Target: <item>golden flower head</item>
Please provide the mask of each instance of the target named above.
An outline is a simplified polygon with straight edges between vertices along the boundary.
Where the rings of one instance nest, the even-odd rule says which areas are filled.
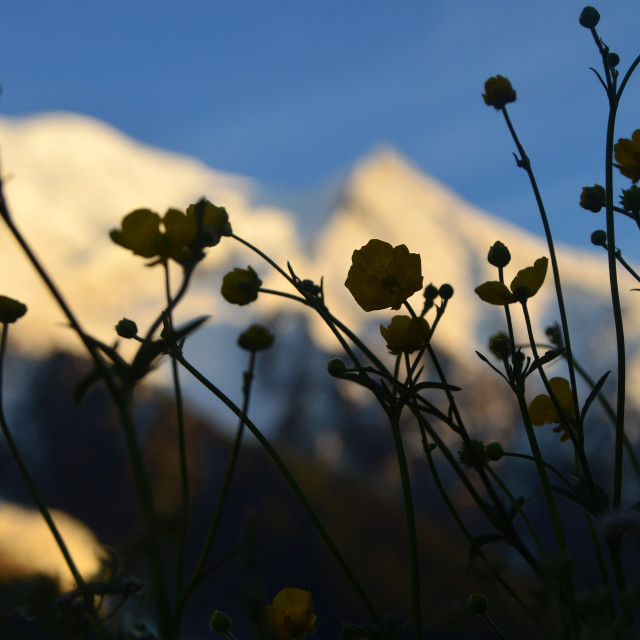
[[[190,206],[185,213],[177,209],[169,208],[163,217],[148,209],[136,209],[123,218],[120,229],[111,229],[110,236],[113,242],[145,258],[157,258],[152,264],[164,263],[170,259],[182,264],[203,258],[203,248],[215,246],[223,235],[231,235],[231,228],[226,210],[222,207],[218,207],[204,199]]]
[[[482,94],[484,101],[487,105],[492,106],[498,110],[504,108],[506,104],[516,101],[516,93],[508,79],[500,75],[488,79],[485,83],[485,93]]]
[[[550,396],[546,394],[540,394],[533,399],[529,406],[529,414],[532,424],[536,426],[540,426],[546,424],[559,424],[552,430],[561,434],[561,443],[570,439],[569,430],[571,427],[559,413]],[[569,382],[565,378],[559,377],[555,377],[549,380],[549,385],[561,410],[568,416],[574,417],[573,404],[573,398]]]
[[[387,343],[387,347],[391,353],[397,355],[401,353],[411,353],[420,349],[426,345],[429,337],[429,326],[426,320],[422,317],[415,317],[404,315],[398,315],[393,317],[388,326],[380,325],[380,333]]]
[[[227,302],[241,306],[246,305],[256,300],[258,296],[258,292],[262,282],[253,268],[249,265],[247,269],[235,268],[226,274],[223,278],[221,289],[221,293]]]
[[[251,352],[255,352],[267,349],[271,347],[275,338],[273,334],[264,326],[258,324],[254,324],[239,335],[237,342],[241,348]]]
[[[27,308],[24,304],[14,299],[4,296],[0,296],[0,324],[6,325],[7,324],[16,322],[21,317],[25,315]]]
[[[633,132],[631,139],[621,138],[614,146],[615,165],[625,177],[630,178],[635,185],[640,179],[640,129]]]
[[[263,608],[263,617],[266,623],[270,626],[274,633],[275,640],[301,640],[304,635],[313,631],[317,617],[313,610],[312,600],[310,591],[294,588],[284,588],[275,597],[272,604]]]
[[[396,310],[414,293],[422,288],[421,260],[418,254],[410,253],[405,245],[394,246],[381,240],[373,239],[360,249],[353,252],[352,261],[345,284],[361,308],[366,311],[370,311],[388,308]]]
[[[580,207],[595,213],[599,212],[605,205],[606,195],[604,187],[598,184],[595,184],[591,187],[586,186],[582,188],[579,203]]]
[[[512,281],[509,289],[504,283],[497,281],[486,282],[476,287],[475,292],[483,301],[496,305],[507,305],[516,302],[522,302],[535,295],[543,284],[546,274],[548,264],[548,260],[545,256],[536,260],[533,266],[520,270]]]

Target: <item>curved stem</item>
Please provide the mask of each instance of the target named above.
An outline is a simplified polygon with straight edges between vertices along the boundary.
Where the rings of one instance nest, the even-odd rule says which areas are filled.
[[[189,485],[183,400],[178,364],[175,359],[171,357],[171,367],[173,386],[173,393],[175,400],[176,420],[178,440],[179,469],[180,473],[181,493],[179,535],[175,581],[176,594],[180,595],[182,588],[182,579],[184,567],[184,560],[186,552],[189,515]],[[166,310],[166,316],[169,327],[173,331],[173,308],[171,292],[169,264],[164,263],[165,283],[165,292],[167,305]]]
[[[4,412],[2,399],[4,395],[3,372],[8,336],[8,325],[3,323],[0,350],[0,428],[13,457],[40,513],[52,534],[77,585],[79,591],[84,601],[86,609],[100,637],[107,640],[107,633],[103,623],[96,610],[93,597],[76,565],[66,544],[46,505],[11,433]]]
[[[294,492],[322,538],[374,621],[386,640],[391,640],[385,624],[360,583],[328,533],[314,509],[287,466],[269,441],[252,421],[245,416],[245,426],[258,441],[277,466]],[[242,410],[219,389],[193,366],[180,354],[177,359],[180,364],[206,388],[210,391],[239,418],[243,416]]]
[[[199,582],[216,535],[231,485],[231,481],[235,471],[241,447],[245,424],[248,412],[250,397],[255,365],[255,352],[251,352],[247,370],[244,374],[243,393],[243,405],[230,457],[228,461],[215,511],[202,549],[191,578],[179,603],[179,613],[181,614],[187,599],[193,592]]]

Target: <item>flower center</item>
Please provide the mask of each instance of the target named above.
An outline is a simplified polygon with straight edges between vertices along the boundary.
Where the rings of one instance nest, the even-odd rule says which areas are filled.
[[[398,280],[393,276],[389,275],[382,278],[382,286],[385,291],[392,293],[399,289],[399,285]]]

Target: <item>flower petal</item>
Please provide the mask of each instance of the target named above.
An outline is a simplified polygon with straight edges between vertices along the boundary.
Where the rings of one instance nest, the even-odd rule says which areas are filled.
[[[521,269],[511,283],[510,288],[513,293],[525,291],[527,295],[524,297],[529,298],[535,295],[541,287],[545,279],[548,265],[548,258],[543,257],[536,260],[533,266]]]
[[[489,281],[491,282],[486,282],[476,287],[475,292],[485,302],[496,305],[507,305],[517,301],[512,292],[508,289],[504,283],[496,281]]]

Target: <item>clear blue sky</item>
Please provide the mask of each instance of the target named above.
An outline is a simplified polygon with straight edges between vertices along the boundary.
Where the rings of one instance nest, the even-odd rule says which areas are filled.
[[[140,141],[197,157],[214,168],[251,176],[273,187],[314,187],[348,170],[353,163],[380,143],[389,143],[423,169],[478,206],[535,231],[541,230],[523,171],[515,169],[510,138],[499,114],[481,102],[484,79],[499,73],[510,77],[519,97],[510,112],[537,172],[557,236],[565,241],[587,246],[590,231],[604,224],[598,215],[584,212],[576,206],[581,185],[601,182],[606,109],[605,96],[589,66],[599,66],[599,56],[588,31],[577,24],[583,3],[572,0],[538,0],[534,3],[509,0],[420,0],[153,0],[3,0],[0,10],[0,40],[2,48],[0,115],[20,115],[56,110],[77,112],[103,119]],[[624,71],[640,50],[638,35],[640,10],[634,2],[601,3],[600,35],[622,58],[620,68]],[[618,135],[629,136],[640,124],[640,74],[630,83],[619,119]]]

